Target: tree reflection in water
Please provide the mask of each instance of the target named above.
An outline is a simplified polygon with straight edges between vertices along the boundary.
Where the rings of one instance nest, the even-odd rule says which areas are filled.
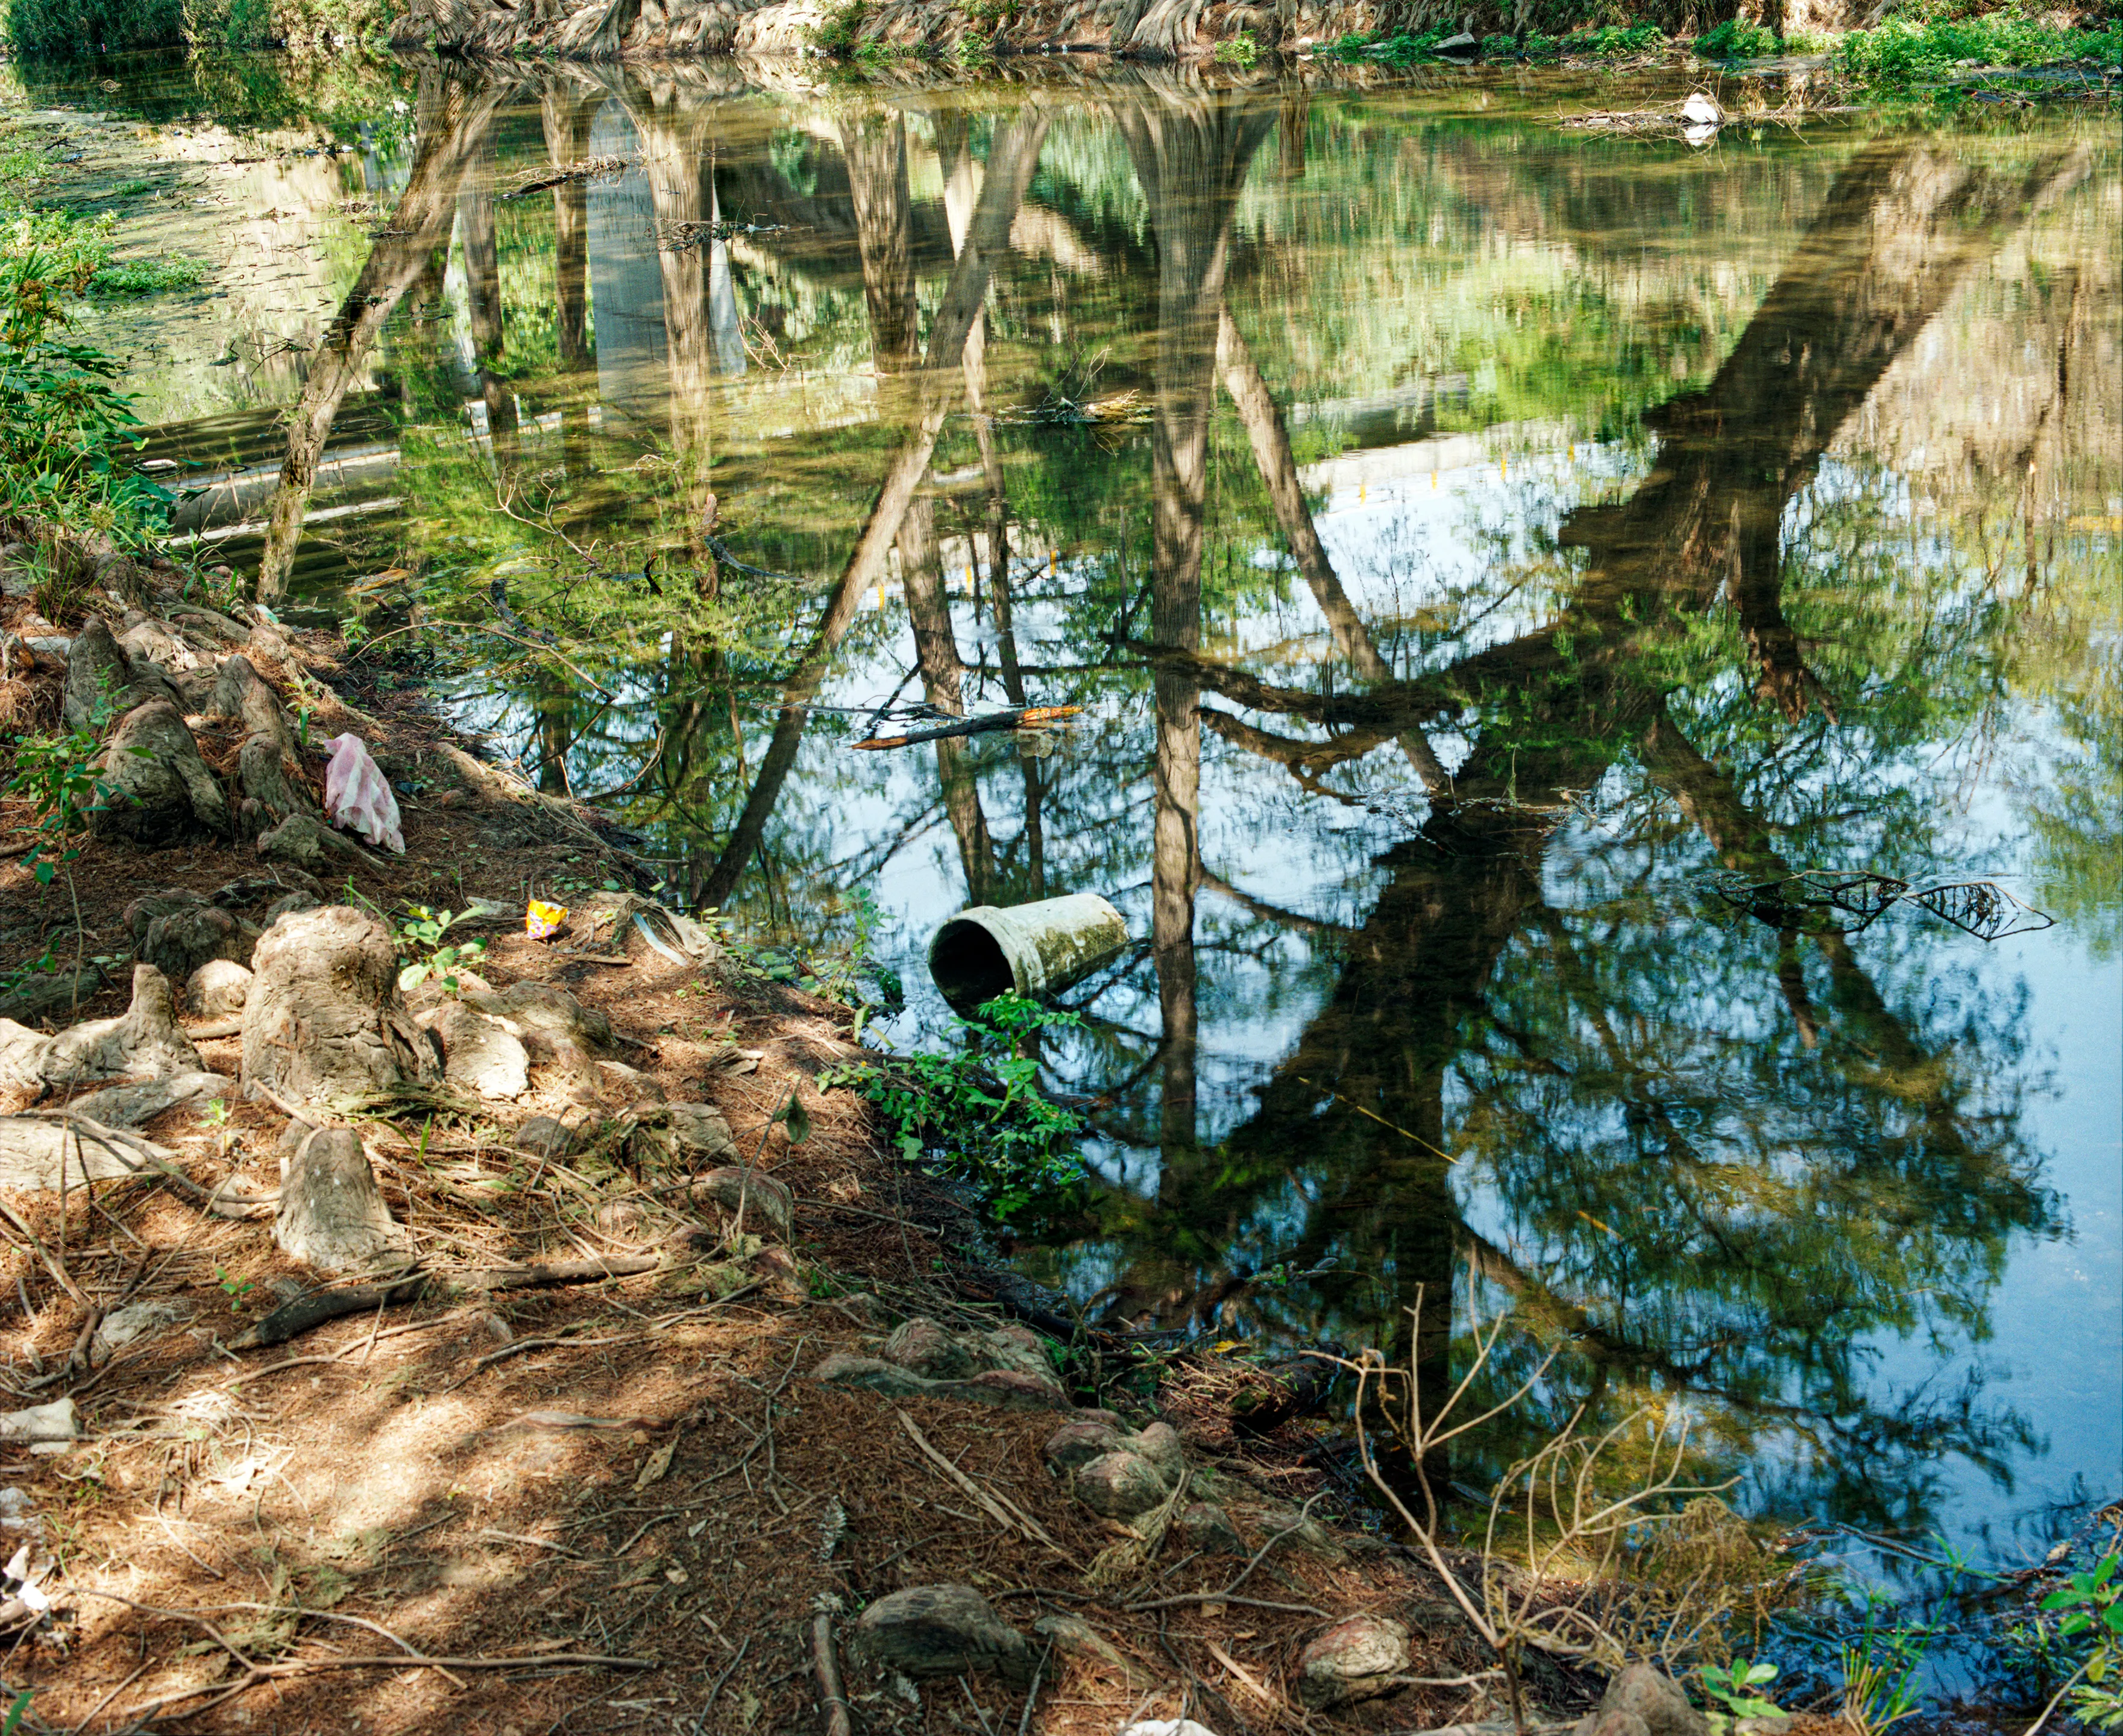
[[[655,748],[629,816],[663,838],[687,894],[819,936],[848,897],[928,847],[954,900],[1004,903],[1085,887],[1122,896],[1145,945],[1081,994],[1087,1030],[1049,1057],[1062,1085],[1098,1098],[1104,1185],[1050,1235],[1045,1265],[1110,1320],[1386,1347],[1441,1382],[1455,1358],[1451,1309],[1511,1304],[1540,1344],[1570,1345],[1521,1430],[1653,1400],[1692,1409],[1706,1452],[1781,1504],[1885,1527],[1930,1523],[1950,1457],[2008,1483],[2041,1443],[1963,1354],[1985,1336],[2010,1240],[2066,1232],[2022,1110],[2042,1082],[2013,997],[1962,969],[1966,944],[1942,927],[1736,922],[1700,903],[1689,880],[1716,866],[1766,877],[1819,862],[1921,872],[1952,847],[1937,757],[2057,692],[2074,784],[2027,783],[2049,861],[2102,874],[2100,787],[2115,777],[2098,694],[2097,545],[2060,533],[2072,505],[2116,490],[2113,388],[2093,363],[2116,306],[2116,266],[2082,190],[2115,173],[2065,129],[2002,143],[1898,136],[1722,164],[1677,158],[1652,179],[1528,128],[1507,148],[1414,115],[1153,73],[990,97],[843,102],[831,118],[697,74],[562,70],[499,91],[434,79],[398,242],[379,242],[293,425],[268,568],[286,569],[339,399],[372,344],[402,371],[423,338],[384,321],[458,216],[494,476],[560,464],[557,528],[662,543],[707,604],[615,596],[602,655],[629,688],[609,711],[551,679],[522,697],[524,735],[555,784]],[[541,208],[557,366],[510,389],[490,185],[466,183],[508,101],[556,163],[623,125],[659,228],[743,218],[781,228],[655,256],[661,362],[623,437],[586,382],[615,368],[623,309],[584,289],[626,245],[572,182]],[[1890,453],[1942,346],[2003,279],[2024,302],[2013,336],[2055,350],[1979,436],[1942,528],[1920,537]],[[1593,462],[1532,468],[1485,523],[1452,524],[1408,473],[1358,513],[1321,477],[1501,425],[1600,441]],[[898,680],[949,714],[982,697],[1087,703],[1094,716],[1063,747],[951,739],[883,762],[847,754],[818,702],[878,700]],[[1096,368],[1148,415],[1113,429],[1039,425],[1024,411]],[[795,585],[771,594],[719,568],[705,541],[714,513]],[[1494,296],[1478,367],[1436,340],[1459,297]],[[1713,243],[1759,220],[1774,240],[1699,272],[1699,206]],[[1888,1379],[1877,1347],[1896,1337],[1935,1345],[1930,1380]],[[621,485],[616,457],[647,448],[654,481]],[[558,460],[532,419],[559,413]]]

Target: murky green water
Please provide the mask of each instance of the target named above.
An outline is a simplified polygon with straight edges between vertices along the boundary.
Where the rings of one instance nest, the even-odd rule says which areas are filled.
[[[1031,83],[879,93],[732,68],[526,73],[463,87],[410,68],[348,154],[216,169],[224,294],[133,323],[155,448],[204,486],[180,517],[248,567],[328,303],[373,293],[390,317],[350,367],[293,566],[296,598],[337,607],[348,579],[400,568],[356,600],[371,631],[402,628],[409,603],[471,624],[498,571],[526,619],[573,632],[579,673],[493,638],[452,640],[502,670],[460,683],[458,711],[547,788],[612,789],[691,898],[822,953],[865,930],[911,990],[893,1039],[939,1041],[948,1025],[921,964],[930,930],[963,904],[1099,890],[1127,917],[1131,950],[1066,997],[1085,1024],[1049,1045],[1055,1084],[1093,1100],[1099,1199],[1020,1260],[1106,1321],[1301,1343],[1408,1344],[1406,1307],[1513,1308],[1568,1354],[1534,1397],[1540,1416],[1678,1408],[1756,1507],[2022,1551],[2123,1477],[2119,559],[2123,537],[2122,177],[2109,115],[1914,132],[1868,120],[1731,127],[1709,148],[1565,130],[1557,114],[1675,93],[1454,75],[1383,88],[1071,68]],[[1741,910],[1708,885],[1815,868],[2000,885],[2056,922],[1985,941],[1922,908]],[[896,696],[949,710],[1077,704],[1071,727],[858,753],[865,711]],[[726,551],[784,581],[725,570],[713,605],[691,601],[711,495]],[[599,156],[625,172],[508,199],[525,171]]]

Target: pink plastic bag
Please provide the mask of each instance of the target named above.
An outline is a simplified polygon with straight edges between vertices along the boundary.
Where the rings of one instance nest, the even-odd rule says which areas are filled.
[[[325,739],[321,745],[332,754],[326,780],[326,814],[330,824],[357,833],[373,845],[383,846],[401,855],[405,852],[400,812],[387,780],[369,753],[362,738],[351,733]]]

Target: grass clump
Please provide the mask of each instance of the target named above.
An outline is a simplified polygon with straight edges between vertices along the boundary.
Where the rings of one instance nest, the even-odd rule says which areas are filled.
[[[1258,63],[1261,52],[1259,44],[1249,31],[1240,30],[1230,37],[1219,41],[1214,49],[1213,57],[1216,63],[1240,68],[1250,68]]]
[[[178,44],[185,38],[184,0],[7,0],[5,21],[7,42],[16,54],[59,58]]]
[[[107,263],[101,266],[90,279],[87,286],[91,293],[111,296],[148,296],[198,286],[208,274],[209,267],[203,261],[176,254],[142,260]]]

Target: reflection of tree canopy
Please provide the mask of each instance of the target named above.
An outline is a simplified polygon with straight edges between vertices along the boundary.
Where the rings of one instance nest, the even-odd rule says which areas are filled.
[[[464,364],[430,322],[384,331],[415,514],[373,558],[424,558],[438,609],[471,619],[504,562],[518,602],[622,697],[611,706],[552,671],[504,681],[494,718],[549,785],[598,789],[642,772],[626,815],[663,842],[682,888],[814,945],[886,865],[919,860],[976,900],[1109,889],[1145,943],[1079,994],[1093,1016],[1048,1054],[1064,1081],[1097,1095],[1106,1188],[1053,1272],[1118,1316],[1380,1342],[1423,1285],[1427,1374],[1450,1357],[1441,1298],[1506,1297],[1578,1351],[1550,1405],[1669,1394],[1704,1416],[1704,1440],[1793,1503],[1916,1523],[1931,1499],[1925,1462],[1952,1451],[2004,1477],[2025,1428],[1981,1390],[1884,1391],[1875,1352],[1887,1336],[1930,1339],[1942,1361],[1982,1335],[2009,1237],[2062,1227],[2018,1121],[2031,1077],[2014,994],[1969,986],[1948,932],[1905,922],[1773,930],[1704,907],[1694,877],[1830,861],[1914,875],[1966,866],[1943,819],[1966,756],[1997,750],[2033,692],[2055,708],[2054,773],[2022,780],[2044,861],[2112,901],[2113,678],[2102,682],[2098,537],[2062,535],[2020,485],[1994,514],[1920,515],[1874,424],[1999,251],[2035,234],[2078,274],[2036,278],[2020,321],[2069,356],[2115,300],[2069,153],[2044,136],[1975,154],[1901,139],[1662,164],[1536,133],[1214,92],[1175,74],[976,113],[859,105],[804,128],[789,105],[565,73],[506,148],[579,152],[592,115],[625,115],[659,218],[785,214],[790,232],[658,263],[668,380],[630,415],[598,417],[578,187],[494,223],[500,322],[550,273],[559,311]],[[1592,466],[1516,470],[1509,513],[1463,528],[1480,558],[1447,575],[1405,526],[1337,561],[1301,463],[1502,420],[1612,442]],[[1031,697],[1090,709],[1052,758],[994,737],[877,758],[846,753],[852,714],[899,680],[943,711]],[[1099,391],[1140,393],[1144,416],[1095,430],[1021,415],[1098,355]],[[2025,415],[2041,462],[2064,469],[2102,385],[2083,366]],[[554,557],[559,534],[617,557],[665,550],[661,598]],[[521,424],[482,445],[452,422],[505,374]],[[1244,884],[1264,837],[1302,865],[1302,898]],[[719,562],[702,533],[710,494],[729,547],[779,582]],[[795,379],[762,359],[762,334],[819,369]],[[733,307],[752,360],[739,382],[727,343]],[[2027,453],[2003,448],[1985,474],[2026,476]],[[822,364],[868,350],[859,384]]]

